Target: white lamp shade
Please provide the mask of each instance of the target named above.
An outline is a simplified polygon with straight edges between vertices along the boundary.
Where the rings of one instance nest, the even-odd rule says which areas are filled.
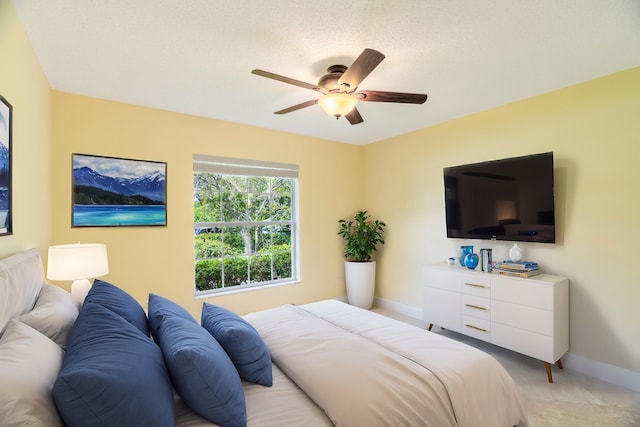
[[[73,244],[50,246],[48,251],[47,274],[47,278],[51,280],[68,280],[89,279],[105,275],[109,273],[108,261],[106,245],[102,244],[87,243],[85,244],[78,243]]]
[[[317,100],[323,110],[328,114],[335,117],[345,116],[356,106],[358,101],[356,97],[343,93],[330,93],[322,96]]]

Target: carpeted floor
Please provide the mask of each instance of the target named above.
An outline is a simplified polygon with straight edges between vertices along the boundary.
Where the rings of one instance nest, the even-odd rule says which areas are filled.
[[[459,334],[434,327],[433,332],[461,341],[481,349],[494,356],[513,377],[521,392],[529,411],[529,425],[533,427],[640,427],[640,394],[593,378],[566,368],[561,370],[555,365],[552,370],[554,383],[548,383],[544,363],[508,350]],[[427,326],[423,322],[374,307],[376,312],[425,328]]]

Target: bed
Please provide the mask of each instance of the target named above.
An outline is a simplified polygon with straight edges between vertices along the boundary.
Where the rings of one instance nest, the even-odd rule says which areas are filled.
[[[478,349],[333,299],[301,305],[285,305],[240,316],[211,304],[204,303],[201,319],[194,319],[186,310],[164,297],[151,294],[146,311],[123,290],[110,283],[97,280],[81,308],[66,291],[46,282],[37,250],[28,250],[0,260],[0,406],[0,426],[174,425],[183,427],[236,426],[266,427],[285,426],[527,426],[526,410],[513,380],[496,360]]]

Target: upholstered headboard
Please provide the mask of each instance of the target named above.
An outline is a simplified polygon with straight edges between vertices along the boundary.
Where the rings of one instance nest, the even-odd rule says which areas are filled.
[[[2,335],[10,320],[16,317],[28,312],[33,308],[43,286],[46,282],[44,275],[41,259],[36,249],[30,249],[15,254],[0,260],[0,336]]]
[[[64,353],[73,325],[78,314],[78,306],[71,294],[59,287],[46,283],[41,260],[37,250],[31,249],[0,259],[0,370],[2,377],[0,384],[0,425],[8,427],[18,427],[26,425],[46,425],[52,427],[62,427],[63,423],[59,416],[52,397],[53,384],[61,367]]]

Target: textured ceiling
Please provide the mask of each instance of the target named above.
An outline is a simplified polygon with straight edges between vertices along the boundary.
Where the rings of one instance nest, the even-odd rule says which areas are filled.
[[[640,65],[640,1],[636,0],[354,0],[348,1],[320,0],[12,0],[16,10],[52,88],[61,91],[318,137],[353,144],[365,144]],[[252,69],[259,68],[314,84],[331,64],[350,65],[365,48],[377,49],[387,57],[361,84],[359,89],[427,93],[430,97],[423,106],[369,102],[358,104],[365,123],[354,125],[329,117],[317,105],[284,115],[276,115],[272,112],[318,97],[318,93],[251,74]]]

